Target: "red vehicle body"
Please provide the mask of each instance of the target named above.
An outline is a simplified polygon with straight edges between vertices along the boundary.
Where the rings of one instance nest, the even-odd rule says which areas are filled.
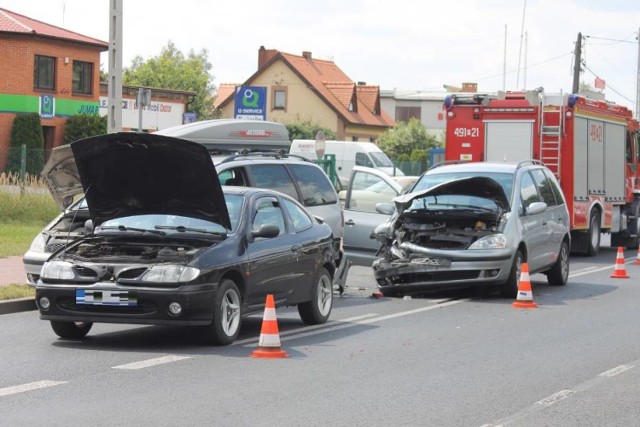
[[[601,231],[611,233],[611,245],[638,248],[640,229],[640,150],[639,125],[628,108],[603,101],[590,99],[576,95],[547,95],[538,90],[523,92],[501,92],[497,95],[477,94],[458,94],[449,96],[445,101],[447,117],[445,161],[517,161],[529,159],[541,160],[558,178],[571,213],[572,250],[593,255],[599,252]]]

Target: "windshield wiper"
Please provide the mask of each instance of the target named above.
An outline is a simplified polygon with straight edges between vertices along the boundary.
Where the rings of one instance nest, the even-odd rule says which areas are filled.
[[[174,230],[180,232],[193,232],[209,234],[217,236],[221,236],[225,237],[227,235],[226,231],[224,232],[220,232],[197,228],[186,227],[181,225],[177,226],[172,226],[156,225],[155,228],[158,229],[165,229]]]
[[[101,225],[100,230],[112,230],[125,231],[146,232],[159,235],[166,235],[166,233],[162,231],[156,230],[145,229],[143,228],[129,227],[122,225],[118,225],[116,226],[102,226]]]

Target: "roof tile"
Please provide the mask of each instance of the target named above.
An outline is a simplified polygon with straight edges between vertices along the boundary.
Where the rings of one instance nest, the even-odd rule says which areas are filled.
[[[6,9],[0,8],[0,32],[32,34],[68,40],[95,45],[108,49],[108,43],[91,37],[86,36],[55,26],[15,13]]]

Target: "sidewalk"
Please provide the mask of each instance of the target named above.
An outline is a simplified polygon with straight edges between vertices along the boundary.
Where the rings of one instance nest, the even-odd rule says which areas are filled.
[[[10,284],[28,284],[21,256],[11,256],[13,257],[0,258],[0,286],[6,286]]]

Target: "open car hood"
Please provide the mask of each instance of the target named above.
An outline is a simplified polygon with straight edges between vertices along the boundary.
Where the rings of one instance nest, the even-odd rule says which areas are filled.
[[[494,201],[498,206],[504,210],[509,210],[510,208],[508,199],[501,185],[494,179],[487,177],[466,177],[444,182],[424,190],[412,193],[401,195],[393,199],[398,212],[404,211],[416,199],[427,196],[452,195],[472,196],[485,198]]]
[[[67,207],[72,203],[74,196],[82,193],[83,189],[80,180],[73,153],[69,145],[65,145],[53,148],[45,165],[41,174],[54,200],[61,211]]]
[[[58,162],[58,167],[52,166],[47,183],[62,184],[59,190],[51,190],[53,194],[63,198],[78,188],[71,184],[73,178],[79,178],[89,207],[91,217],[95,226],[114,218],[146,214],[163,214],[187,216],[215,222],[230,229],[231,225],[222,190],[210,156],[205,147],[200,144],[176,138],[151,134],[120,132],[82,139],[70,144],[74,162],[70,160]],[[76,168],[73,172],[72,162]]]

